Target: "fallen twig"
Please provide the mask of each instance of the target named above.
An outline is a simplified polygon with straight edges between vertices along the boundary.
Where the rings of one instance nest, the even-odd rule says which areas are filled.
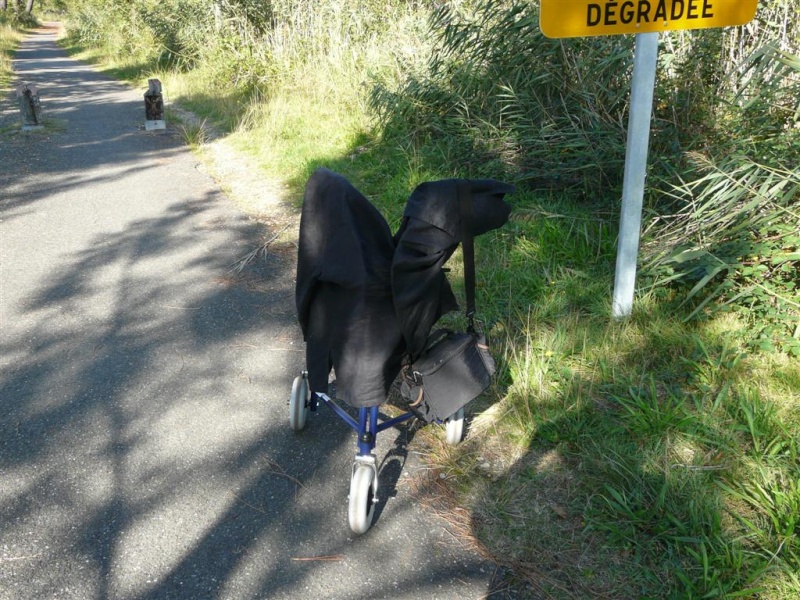
[[[231,266],[231,270],[239,273],[253,260],[258,256],[258,254],[263,252],[265,256],[270,245],[278,239],[290,226],[286,225],[270,239],[255,249],[234,262]]]
[[[0,557],[0,563],[35,559],[40,557],[40,555],[25,555],[27,556],[4,557]]]

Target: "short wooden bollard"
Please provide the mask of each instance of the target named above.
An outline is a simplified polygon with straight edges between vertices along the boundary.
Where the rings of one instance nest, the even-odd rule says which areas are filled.
[[[37,88],[30,84],[25,84],[18,87],[16,92],[23,123],[22,127],[24,131],[42,129],[43,125],[41,114],[41,105]]]
[[[145,124],[145,128],[149,131],[162,129],[166,129],[164,117],[164,109],[161,82],[157,79],[148,79],[148,91],[144,93],[146,119]]]

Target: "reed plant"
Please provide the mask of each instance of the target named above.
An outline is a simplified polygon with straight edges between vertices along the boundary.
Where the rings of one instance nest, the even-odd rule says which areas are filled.
[[[780,48],[787,44],[778,36],[772,41],[754,51],[739,64],[740,76],[735,84],[730,85],[727,100],[714,106],[714,131],[708,147],[685,152],[672,177],[660,180],[661,201],[651,211],[643,264],[645,275],[651,288],[672,287],[683,295],[687,319],[702,318],[719,311],[735,311],[748,322],[751,346],[765,350],[778,349],[793,356],[800,356],[800,301],[797,288],[800,271],[800,79],[800,57]]]
[[[702,318],[717,310],[737,310],[757,318],[759,325],[751,319],[753,346],[800,354],[800,313],[796,302],[800,160],[800,30],[792,14],[799,6],[796,0],[779,0],[762,6],[753,22],[745,27],[711,31],[670,33],[662,36],[650,157],[643,280],[650,289],[665,288],[682,294],[689,309],[687,318]],[[519,183],[538,190],[556,189],[592,206],[616,206],[621,193],[632,54],[630,37],[548,40],[538,30],[538,2],[495,0],[481,3],[443,3],[431,14],[430,29],[434,44],[426,69],[411,73],[396,86],[376,85],[370,101],[387,131],[420,144],[445,137],[465,170],[505,173]]]

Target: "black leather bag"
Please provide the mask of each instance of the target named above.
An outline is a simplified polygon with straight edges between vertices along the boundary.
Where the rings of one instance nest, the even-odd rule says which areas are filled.
[[[401,385],[401,394],[416,415],[428,422],[445,420],[488,388],[496,368],[484,336],[477,333],[463,333],[446,330],[439,330],[431,336],[429,345],[421,357],[404,369]]]

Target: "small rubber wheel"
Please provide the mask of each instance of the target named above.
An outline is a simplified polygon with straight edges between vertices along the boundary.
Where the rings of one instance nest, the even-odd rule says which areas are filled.
[[[309,391],[307,378],[301,375],[296,378],[293,383],[289,404],[289,417],[290,425],[294,431],[301,431],[305,425],[308,408]]]
[[[374,516],[375,502],[375,494],[377,490],[377,482],[374,470],[370,467],[363,465],[357,465],[351,480],[348,511],[348,518],[350,527],[353,532],[360,535],[364,533],[370,528]]]
[[[455,413],[451,417],[446,420],[445,427],[445,435],[447,444],[452,445],[457,445],[463,440],[464,428],[464,408],[462,407]]]

